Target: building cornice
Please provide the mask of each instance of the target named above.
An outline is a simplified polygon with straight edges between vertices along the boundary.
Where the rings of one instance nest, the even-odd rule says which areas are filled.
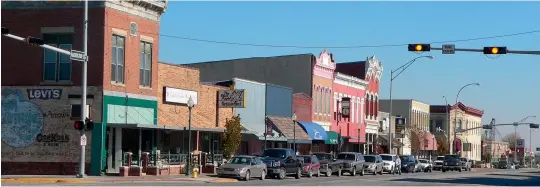
[[[108,0],[104,2],[105,7],[128,13],[148,19],[156,21],[159,21],[161,16],[166,10],[168,4],[168,0],[151,0],[129,1],[110,1]]]
[[[335,73],[334,79],[334,83],[335,83],[346,86],[351,87],[358,89],[365,90],[369,82],[366,81],[352,76],[340,73]]]

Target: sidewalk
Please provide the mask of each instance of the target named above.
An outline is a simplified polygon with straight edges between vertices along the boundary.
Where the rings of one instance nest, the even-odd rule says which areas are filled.
[[[197,177],[199,178],[192,178],[188,176],[182,175],[175,175],[153,176],[133,176],[129,177],[109,176],[88,176],[84,178],[77,178],[73,176],[55,175],[3,175],[1,180],[2,184],[53,184],[57,183],[68,184],[112,183],[134,183],[157,182],[182,182],[191,183],[189,182],[198,183],[223,183],[238,182],[237,179],[222,178],[218,178],[213,175],[202,174]]]

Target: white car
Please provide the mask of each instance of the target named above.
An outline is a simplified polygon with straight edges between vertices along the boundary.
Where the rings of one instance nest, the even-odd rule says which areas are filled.
[[[444,156],[438,156],[434,162],[433,165],[433,170],[441,170],[443,166],[444,161],[444,159],[445,161]]]
[[[395,174],[395,172],[399,171],[397,167],[396,166],[396,159],[398,159],[398,156],[394,154],[380,154],[380,155],[383,161],[383,172],[387,172],[391,174]]]
[[[431,160],[423,159],[418,159],[418,164],[419,170],[426,172],[432,172],[433,167],[432,164]]]

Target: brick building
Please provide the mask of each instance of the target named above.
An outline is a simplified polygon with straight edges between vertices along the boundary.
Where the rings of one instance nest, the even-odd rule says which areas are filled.
[[[89,143],[86,153],[87,172],[98,174],[106,168],[113,172],[121,165],[124,150],[119,149],[123,143],[122,141],[134,133],[126,133],[128,129],[143,125],[151,127],[157,125],[157,69],[159,21],[167,6],[167,1],[90,1],[89,5],[88,46],[88,99],[89,117],[97,123],[93,131],[87,134]],[[69,60],[68,56],[5,38],[2,43],[3,60],[2,79],[2,99],[9,99],[13,102],[2,102],[3,118],[17,119],[6,123],[2,122],[2,132],[11,132],[9,136],[3,133],[2,138],[2,174],[75,174],[77,170],[79,134],[73,127],[73,120],[80,117],[80,105],[81,63]],[[47,44],[68,50],[81,50],[83,38],[82,26],[84,1],[64,2],[44,1],[2,1],[2,26],[9,28],[14,35],[42,38]],[[17,130],[27,125],[31,126],[30,134]],[[150,145],[150,150],[155,150],[155,145]],[[141,152],[140,144],[137,149]],[[126,137],[122,138],[123,131]]]

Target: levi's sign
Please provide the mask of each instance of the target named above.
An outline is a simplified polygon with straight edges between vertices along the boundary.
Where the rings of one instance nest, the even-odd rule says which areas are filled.
[[[245,108],[245,91],[244,89],[241,89],[237,90],[222,90],[218,91],[218,107],[221,108]]]
[[[32,100],[36,99],[47,100],[51,99],[58,100],[61,98],[62,90],[63,89],[27,89],[29,99]]]

